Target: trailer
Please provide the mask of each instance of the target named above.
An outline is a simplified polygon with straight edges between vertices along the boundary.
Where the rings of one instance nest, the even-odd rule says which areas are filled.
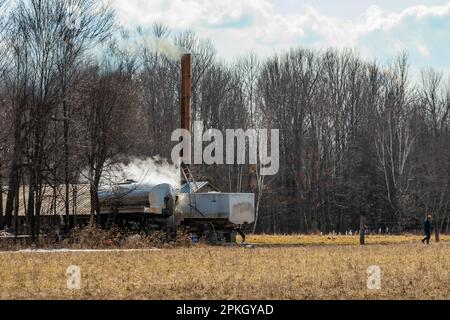
[[[114,186],[110,189],[99,192],[100,208],[100,220],[102,225],[107,227],[114,225],[127,228],[146,231],[163,230],[174,232],[179,228],[183,228],[189,232],[200,237],[204,237],[213,242],[235,242],[237,232],[242,233],[243,226],[254,222],[254,194],[248,193],[222,193],[207,182],[189,182],[178,189],[166,183],[157,185],[145,184],[140,184],[134,181],[130,181]],[[197,184],[203,187],[192,187]]]

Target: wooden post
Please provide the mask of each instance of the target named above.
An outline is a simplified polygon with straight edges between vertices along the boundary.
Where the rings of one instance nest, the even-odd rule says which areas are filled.
[[[365,243],[365,217],[366,216],[362,215],[360,217],[360,233],[359,231],[360,237],[360,245],[364,245]]]
[[[435,238],[435,242],[438,243],[440,241],[440,237],[441,225],[436,218],[436,222],[434,226]]]

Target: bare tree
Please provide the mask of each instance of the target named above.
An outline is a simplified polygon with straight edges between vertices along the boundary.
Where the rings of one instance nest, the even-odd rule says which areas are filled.
[[[450,173],[450,148],[448,144],[449,138],[449,127],[448,123],[450,110],[450,88],[444,86],[443,79],[443,74],[432,69],[429,69],[422,72],[422,85],[420,94],[421,98],[421,114],[425,126],[422,139],[423,144],[421,147],[422,154],[420,163],[422,169],[419,174],[420,192],[419,196],[424,206],[425,216],[429,213],[433,214],[435,221],[435,231],[436,241],[439,241],[439,235],[448,216],[449,207]]]
[[[258,80],[260,76],[261,66],[259,59],[255,53],[251,52],[239,60],[236,67],[237,68],[238,76],[242,81],[241,85],[243,94],[243,99],[248,119],[248,125],[252,128],[261,128],[265,127],[265,123],[262,118],[260,110],[258,105],[259,101],[258,96]],[[254,174],[256,182],[256,194],[255,217],[255,221],[253,225],[253,232],[255,233],[258,227],[259,213],[265,185],[265,176],[260,174],[261,164],[258,157],[258,163],[253,169],[251,169],[249,174]]]
[[[132,129],[133,111],[135,106],[133,97],[135,96],[132,87],[132,76],[122,64],[115,67],[106,63],[102,66],[94,66],[88,70],[80,90],[80,104],[79,115],[85,126],[83,134],[84,148],[83,153],[86,157],[87,173],[84,177],[88,179],[90,185],[91,207],[91,222],[97,216],[97,222],[101,223],[98,218],[100,213],[98,194],[100,182],[105,171],[117,161],[117,157],[127,152],[128,142],[126,136],[136,134]]]
[[[0,125],[2,128],[7,128],[6,115],[5,95],[3,83],[3,78],[6,67],[5,66],[5,60],[7,47],[2,43],[2,39],[4,39],[4,35],[5,27],[4,28],[5,19],[4,15],[0,13]],[[3,171],[5,159],[6,150],[7,146],[6,147],[7,141],[6,143],[7,136],[4,129],[0,135],[0,230],[4,229],[4,220],[3,213],[4,215],[3,192]],[[0,12],[3,12],[3,7],[6,2],[2,0],[0,3]]]
[[[64,126],[65,181],[67,186],[68,178],[68,118],[67,107],[68,87],[74,85],[74,78],[82,56],[87,47],[105,39],[112,28],[112,12],[109,7],[91,0],[54,0],[50,1],[28,0],[17,0],[13,4],[8,22],[8,35],[6,39],[10,49],[9,59],[13,62],[7,77],[7,85],[13,112],[15,136],[10,176],[6,213],[6,223],[10,225],[18,183],[18,173],[21,167],[27,169],[28,195],[27,216],[29,231],[33,239],[39,234],[43,187],[47,179],[46,174],[48,147],[50,122],[58,120],[58,106],[62,105],[62,122]]]
[[[385,79],[383,97],[383,101],[378,110],[378,123],[375,142],[379,164],[384,175],[388,202],[400,227],[405,212],[405,208],[411,179],[411,172],[408,166],[416,137],[412,127],[411,116],[414,112],[414,106],[409,99],[407,85],[407,58],[404,54],[398,60],[396,64],[389,69]]]
[[[76,181],[77,172],[70,168],[71,149],[70,136],[69,137],[71,126],[70,117],[72,112],[71,107],[71,97],[76,86],[79,75],[79,69],[86,51],[99,43],[104,42],[109,38],[113,30],[114,22],[114,15],[112,10],[110,4],[103,1],[83,0],[74,0],[66,1],[58,1],[59,7],[58,17],[63,23],[58,26],[61,39],[57,48],[58,61],[57,62],[61,96],[63,132],[63,138],[64,156],[63,161],[64,165],[65,203],[66,224],[69,225],[70,221],[70,183]]]

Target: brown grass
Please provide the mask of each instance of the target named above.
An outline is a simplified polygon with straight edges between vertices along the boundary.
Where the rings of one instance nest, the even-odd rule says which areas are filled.
[[[254,235],[250,235],[246,237],[246,241],[254,244],[265,245],[359,245],[359,235],[348,236],[344,235],[337,235],[335,236],[329,235]],[[367,235],[364,242],[368,245],[385,244],[414,244],[419,242],[423,237],[422,235],[409,234],[397,235],[378,235]],[[441,235],[440,238],[442,242],[450,242],[450,235]],[[434,240],[434,236],[432,236],[432,243]]]
[[[0,299],[163,299],[450,299],[450,244],[446,242],[425,246],[421,244],[374,245],[362,247],[349,245],[245,248],[241,247],[204,247],[165,249],[159,251],[86,253],[0,253]],[[82,289],[77,291],[68,290],[66,286],[66,269],[71,265],[79,265],[82,273]],[[367,290],[367,269],[371,264],[380,266],[382,273],[382,290]]]

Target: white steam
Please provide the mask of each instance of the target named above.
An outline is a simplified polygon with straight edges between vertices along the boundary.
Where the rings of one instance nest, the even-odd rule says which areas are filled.
[[[180,175],[179,170],[175,165],[171,164],[165,159],[157,157],[142,159],[133,158],[128,164],[122,164],[120,169],[123,180],[133,180],[141,184],[156,184],[167,183],[173,186],[175,186],[179,184]]]
[[[165,55],[167,57],[172,60],[177,60],[181,59],[182,55],[186,53],[187,53],[187,51],[174,45],[169,41],[165,39],[154,39],[153,41],[155,51]]]
[[[118,46],[121,51],[136,54],[142,53],[144,49],[145,50],[152,52],[161,54],[171,60],[176,61],[180,60],[183,54],[189,53],[188,51],[173,44],[169,39],[165,38],[159,38],[141,30],[136,31],[138,32],[127,32],[123,33],[121,38],[118,42]]]
[[[174,187],[179,186],[180,180],[180,168],[168,162],[168,160],[156,156],[156,157],[142,159],[138,158],[132,158],[125,162],[119,163],[115,161],[107,161],[103,170],[99,185],[100,189],[104,189],[107,190],[116,185],[133,181],[139,184],[147,184],[154,185],[166,183]],[[89,170],[84,168],[81,173],[80,183],[88,184],[93,180],[89,178]]]

